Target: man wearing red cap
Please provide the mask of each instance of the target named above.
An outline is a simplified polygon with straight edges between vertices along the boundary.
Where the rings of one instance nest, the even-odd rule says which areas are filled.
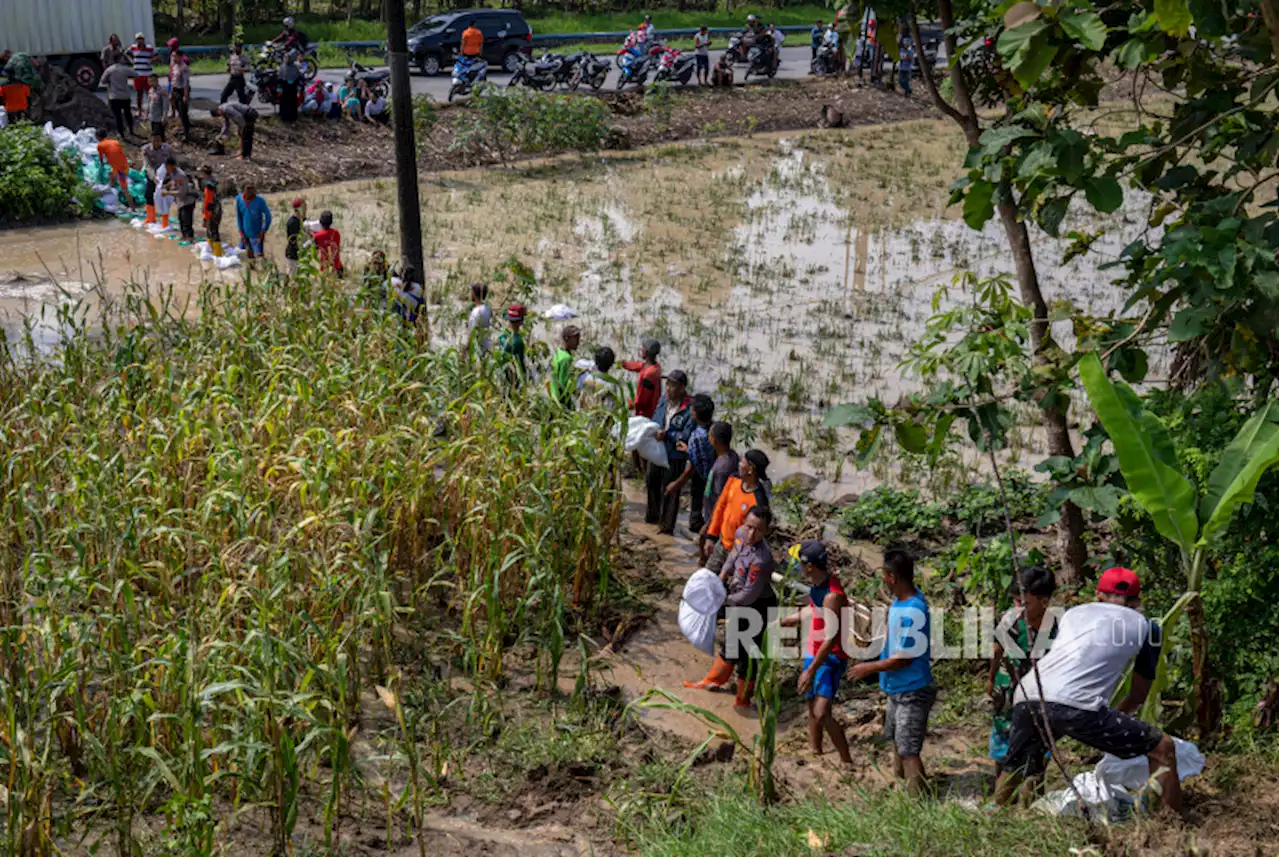
[[[509,306],[506,315],[508,330],[503,332],[498,338],[498,350],[507,366],[508,379],[514,386],[522,383],[526,377],[525,346],[521,331],[526,315],[526,307],[517,303]]]
[[[1045,716],[1055,739],[1065,736],[1124,760],[1147,755],[1150,770],[1159,783],[1165,808],[1181,812],[1182,800],[1173,740],[1155,727],[1135,718],[1132,713],[1145,702],[1155,676],[1161,642],[1159,625],[1141,615],[1140,578],[1128,568],[1110,568],[1101,575],[1097,587],[1098,601],[1073,608],[1062,615],[1054,648],[1038,662],[1038,668],[1025,675],[1014,692],[1008,754],[996,787],[996,803],[1007,804],[1024,778],[1043,775],[1047,747],[1042,734]],[[1129,692],[1114,710],[1107,705],[1130,660],[1135,662]]]

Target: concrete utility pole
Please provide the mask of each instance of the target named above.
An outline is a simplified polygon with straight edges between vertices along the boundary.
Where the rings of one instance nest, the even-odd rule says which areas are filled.
[[[418,180],[406,28],[403,0],[384,0],[384,15],[388,32],[388,47],[391,76],[391,110],[394,136],[401,253],[403,263],[414,266],[420,282],[425,282]]]

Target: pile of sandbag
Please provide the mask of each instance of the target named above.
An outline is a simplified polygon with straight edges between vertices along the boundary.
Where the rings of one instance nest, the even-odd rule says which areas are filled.
[[[1105,754],[1094,770],[1080,774],[1073,778],[1073,785],[1094,816],[1100,815],[1110,822],[1124,821],[1136,812],[1136,795],[1146,787],[1150,777],[1149,764],[1146,756],[1123,760],[1111,754]],[[1082,816],[1082,809],[1072,790],[1068,788],[1048,793],[1034,803],[1031,808],[1053,815]],[[1181,781],[1201,773],[1205,765],[1205,757],[1194,743],[1175,737],[1177,776]]]
[[[61,126],[55,127],[52,122],[46,122],[42,131],[52,141],[55,151],[71,153],[81,161],[81,178],[93,189],[96,199],[95,206],[109,214],[115,214],[124,210],[117,189],[110,185],[110,167],[98,160],[96,131],[92,128],[84,128],[77,132]],[[145,193],[145,174],[141,171],[132,168],[129,173],[129,192],[134,200],[143,200]]]

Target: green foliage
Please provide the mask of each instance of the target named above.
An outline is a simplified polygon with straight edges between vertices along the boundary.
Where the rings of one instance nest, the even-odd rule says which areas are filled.
[[[945,514],[956,520],[975,536],[991,535],[1005,530],[1005,507],[998,486],[988,483],[964,484],[946,503]],[[1045,512],[1051,490],[1046,484],[1033,482],[1028,474],[1019,470],[1012,470],[1002,474],[1009,515],[1015,525],[1040,518]]]
[[[904,491],[888,487],[878,487],[859,496],[857,501],[841,512],[841,529],[847,535],[854,538],[870,539],[885,544],[901,541],[904,537],[926,538],[936,534],[941,527],[942,509],[938,504],[925,501],[917,490]]]
[[[610,111],[600,99],[540,93],[526,88],[499,88],[490,84],[482,84],[465,107],[466,114],[451,149],[463,149],[478,145],[503,156],[518,153],[529,154],[568,151],[592,152],[600,149],[608,132]]]
[[[85,215],[92,210],[92,190],[81,180],[79,159],[71,154],[55,152],[52,142],[38,126],[28,123],[14,123],[0,130],[0,225],[28,224],[44,220],[57,220]]]
[[[1013,581],[1012,572],[1013,567],[1011,546],[1007,535],[1000,535],[984,543],[970,534],[959,538],[933,560],[936,576],[960,585],[969,604],[995,605],[999,613],[1011,605],[1010,587]],[[1037,549],[1019,549],[1020,566],[1044,565],[1044,554]]]
[[[646,88],[644,96],[644,109],[646,114],[652,117],[656,129],[660,132],[664,132],[669,128],[674,105],[673,87],[669,82],[663,81],[654,83]]]

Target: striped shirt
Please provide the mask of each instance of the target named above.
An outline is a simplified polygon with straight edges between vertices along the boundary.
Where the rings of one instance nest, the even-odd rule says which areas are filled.
[[[149,76],[153,70],[153,64],[156,54],[156,50],[150,45],[140,48],[135,44],[129,47],[128,52],[132,59],[134,71],[141,76]]]

